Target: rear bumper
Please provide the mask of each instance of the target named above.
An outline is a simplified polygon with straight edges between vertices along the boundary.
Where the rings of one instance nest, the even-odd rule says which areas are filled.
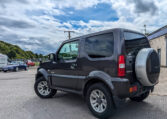
[[[118,96],[120,98],[125,98],[130,96],[129,89],[131,85],[130,84],[129,80],[127,79],[118,78],[113,81],[112,82],[112,83],[114,87],[114,93],[113,91],[114,95],[114,96]]]
[[[15,68],[3,68],[2,71],[14,71]]]
[[[154,88],[154,86],[146,87],[145,87],[140,84],[141,83],[135,82],[132,84],[131,85],[128,79],[120,78],[116,78],[113,82],[112,80],[113,87],[114,85],[114,91],[113,89],[114,96],[115,96],[119,98],[124,98],[137,96],[142,94],[148,91],[149,91],[153,92]],[[132,92],[130,92],[130,88],[134,87],[132,86],[136,86],[137,87],[136,91]]]

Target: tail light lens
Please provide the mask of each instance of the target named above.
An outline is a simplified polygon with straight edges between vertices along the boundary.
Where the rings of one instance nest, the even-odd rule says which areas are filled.
[[[132,86],[134,87],[130,87],[129,90],[130,93],[135,92],[139,89],[138,88],[137,86]]]
[[[121,77],[125,76],[125,56],[124,55],[120,55],[118,59],[118,76]]]

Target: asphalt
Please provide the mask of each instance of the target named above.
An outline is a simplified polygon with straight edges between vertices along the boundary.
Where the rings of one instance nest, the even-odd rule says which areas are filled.
[[[83,99],[79,96],[74,94],[59,92],[57,94],[54,98],[50,99],[39,99],[34,92],[33,87],[36,70],[35,68],[26,71],[12,72],[6,73],[0,72],[0,119],[95,119],[89,111],[86,104]],[[144,102],[136,103],[138,102],[133,102],[127,99],[125,103],[121,104],[119,108],[115,112],[110,119],[167,119],[167,80],[166,75],[167,69],[162,69],[159,83],[156,87],[154,93],[149,96]]]

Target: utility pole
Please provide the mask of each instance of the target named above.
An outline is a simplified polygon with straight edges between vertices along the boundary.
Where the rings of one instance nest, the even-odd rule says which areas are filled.
[[[145,36],[147,34],[146,31],[146,25],[144,23],[144,28]]]
[[[67,32],[68,34],[69,41],[71,38],[71,33],[76,33],[74,31],[64,31],[65,34]]]

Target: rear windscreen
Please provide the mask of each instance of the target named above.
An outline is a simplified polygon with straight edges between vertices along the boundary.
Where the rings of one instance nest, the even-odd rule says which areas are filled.
[[[143,48],[149,48],[150,46],[148,40],[144,35],[131,32],[124,32],[125,45],[126,51],[128,54],[132,52],[137,51]]]

